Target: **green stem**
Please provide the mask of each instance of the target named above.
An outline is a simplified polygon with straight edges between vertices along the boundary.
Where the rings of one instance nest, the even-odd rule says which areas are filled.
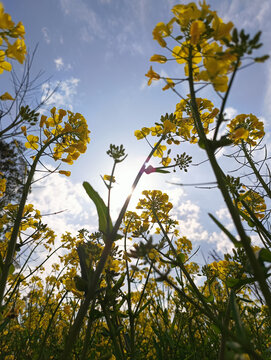
[[[110,218],[110,207],[111,193],[112,185],[112,181],[114,174],[117,162],[115,160],[113,166],[111,173],[111,176],[108,188],[108,196],[107,213],[107,228],[106,230],[108,235],[110,230],[110,228],[109,230]]]
[[[179,260],[177,252],[169,238],[168,235],[159,219],[155,211],[153,209],[153,213],[158,224],[160,228],[170,247],[170,248],[174,254],[180,268],[186,277],[193,290],[205,309],[207,314],[210,319],[214,319],[214,315],[207,303],[204,297],[200,291],[198,289],[190,275],[186,269],[183,262]]]
[[[247,255],[255,276],[258,282],[264,297],[270,313],[271,315],[271,295],[269,287],[266,281],[264,272],[257,260],[248,238],[242,225],[240,217],[232,201],[225,182],[223,173],[220,167],[217,162],[214,151],[211,146],[211,142],[207,139],[202,125],[200,115],[197,106],[193,80],[192,57],[192,50],[190,47],[190,53],[188,65],[189,65],[189,84],[191,99],[192,110],[195,124],[196,128],[197,128],[200,139],[203,143],[212,168],[216,177],[218,185],[222,194],[231,216],[234,224],[239,235],[243,246]]]
[[[54,311],[52,315],[48,325],[43,339],[40,348],[40,353],[38,359],[38,360],[42,359],[42,357],[45,346],[46,341],[49,335],[49,331],[52,324],[54,318],[61,304],[65,298],[68,292],[67,290],[63,295]]]
[[[227,336],[225,331],[221,336],[221,340],[219,352],[219,360],[223,360],[225,359],[226,343]],[[230,320],[230,299],[229,297],[228,301],[225,315],[222,322],[225,329],[228,329],[229,324]],[[233,290],[230,291],[233,292]]]
[[[120,344],[116,335],[116,330],[115,332],[116,327],[112,321],[111,320],[110,316],[102,299],[98,299],[100,300],[99,302],[101,305],[102,310],[105,317],[106,321],[109,331],[110,335],[113,345],[115,351],[114,352],[116,356],[117,359],[119,360],[123,359],[123,355],[121,349],[122,351]]]
[[[251,157],[249,156],[248,152],[244,143],[244,141],[242,141],[242,149],[248,162],[252,169],[256,177],[262,186],[264,190],[265,190],[267,195],[271,198],[271,191],[267,185],[259,172],[256,167]]]
[[[79,334],[86,314],[90,303],[95,297],[98,283],[106,262],[111,250],[113,242],[115,241],[116,237],[118,231],[128,206],[131,198],[132,194],[145,170],[147,164],[158,147],[165,137],[163,135],[159,140],[146,159],[136,177],[132,186],[131,191],[126,200],[120,212],[117,220],[110,235],[108,234],[100,259],[98,263],[93,277],[90,281],[87,294],[81,305],[77,314],[74,322],[70,329],[69,333],[66,339],[64,350],[61,359],[64,360],[69,360],[71,357],[71,352]]]
[[[89,313],[89,317],[86,331],[85,336],[83,347],[81,355],[80,360],[86,360],[87,356],[88,349],[90,344],[89,345],[91,335],[91,331],[93,322],[92,313],[95,309],[95,301],[93,301]]]
[[[215,141],[217,137],[220,126],[222,123],[223,119],[223,115],[226,104],[229,94],[231,88],[233,83],[233,81],[237,72],[238,68],[240,64],[240,60],[239,57],[235,65],[230,81],[225,95],[223,99],[219,114],[219,116],[215,130],[214,136],[213,139]]]
[[[31,166],[27,179],[26,183],[24,186],[21,199],[16,216],[10,240],[8,244],[7,252],[3,267],[1,276],[0,281],[0,307],[3,301],[5,290],[7,280],[10,267],[11,266],[15,251],[17,240],[19,234],[20,226],[23,215],[23,213],[27,198],[32,182],[37,165],[41,157],[45,152],[46,148],[50,146],[54,141],[63,136],[63,134],[59,134],[51,139],[50,141],[43,146],[41,148],[37,153]]]
[[[19,206],[14,225],[10,240],[8,245],[7,254],[4,263],[0,284],[0,307],[2,305],[6,284],[7,280],[10,266],[11,266],[15,251],[16,244],[24,209],[27,198],[31,185],[32,181],[37,165],[42,153],[43,147],[38,153],[34,160],[32,165],[28,176],[27,181],[23,189],[22,197]]]
[[[126,272],[127,282],[128,292],[126,296],[127,300],[129,318],[130,326],[130,352],[131,360],[135,359],[134,358],[135,348],[135,323],[134,314],[132,310],[131,288],[131,280],[129,270],[129,263],[127,259],[127,257],[125,261],[126,265]],[[133,218],[131,218],[126,228],[125,236],[124,241],[124,246],[125,254],[127,254],[127,232],[129,231],[130,223],[132,219]]]

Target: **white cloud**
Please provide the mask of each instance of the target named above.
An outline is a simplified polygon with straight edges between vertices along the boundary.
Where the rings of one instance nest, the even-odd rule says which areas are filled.
[[[27,204],[32,203],[35,209],[40,210],[42,217],[42,222],[54,231],[57,236],[52,250],[56,250],[61,244],[61,236],[69,231],[72,236],[76,236],[79,230],[83,228],[93,232],[98,231],[98,223],[96,210],[94,205],[88,197],[81,183],[73,183],[66,177],[56,172],[34,183],[31,192],[28,197]],[[44,250],[43,248],[39,248],[32,256],[29,265],[35,267],[47,258],[48,250]],[[42,277],[47,276],[51,271],[51,265],[58,261],[58,255],[62,255],[67,251],[61,248],[55,254],[46,261],[45,266],[45,272]],[[50,169],[50,172],[54,170],[53,165],[45,164],[46,168]],[[38,179],[39,172],[37,172],[35,178]]]
[[[222,232],[212,232],[207,241],[216,245],[216,249],[218,252],[225,253],[231,253],[234,246],[227,236],[221,231]]]
[[[44,27],[41,29],[41,30],[43,34],[44,39],[47,44],[50,44],[51,40],[50,40],[48,28]]]
[[[231,217],[229,212],[227,208],[220,208],[220,209],[216,211],[216,214],[219,220],[231,220]]]
[[[54,59],[54,62],[56,66],[56,68],[58,71],[63,70],[71,70],[72,68],[71,64],[67,64],[67,65],[65,64],[62,57],[61,57]]]
[[[55,59],[54,58],[54,62],[56,66],[56,68],[58,71],[62,69],[63,69],[64,65],[63,59],[60,57]]]
[[[218,232],[214,231],[215,232],[212,232],[208,238],[208,242],[216,245],[216,251],[223,253],[229,252],[230,253],[232,252],[233,244],[227,236],[223,231]],[[223,207],[216,211],[216,215],[218,219],[227,230],[234,234],[234,225],[231,218],[230,214],[227,208]]]
[[[176,215],[179,222],[179,226],[181,235],[185,236],[192,241],[206,241],[208,238],[208,233],[203,227],[200,222],[200,207],[189,200],[184,201],[177,209]]]
[[[227,107],[225,110],[226,115],[229,119],[233,119],[237,114],[238,113],[236,109],[232,107]]]
[[[52,90],[52,89],[56,89],[55,91],[50,97],[46,103],[46,105],[51,106],[55,106],[58,108],[64,106],[69,109],[73,111],[73,102],[74,98],[77,93],[77,87],[79,83],[80,80],[77,78],[72,78],[74,77],[71,78],[61,82],[47,83],[42,84],[42,93],[44,94],[42,97],[42,101],[45,99]]]
[[[42,220],[59,235],[60,235],[68,231],[74,234],[81,228],[86,227],[94,231],[97,226],[94,219],[95,211],[94,205],[90,203],[90,202],[81,183],[73,184],[66,176],[55,173],[34,183],[32,190],[28,198],[28,203],[33,203],[36,208],[41,211],[41,215],[45,215]],[[53,171],[53,166],[46,164],[46,167]],[[90,213],[85,210],[86,208],[91,209]],[[92,217],[92,223],[88,220]],[[55,214],[53,215],[46,215],[48,214]]]

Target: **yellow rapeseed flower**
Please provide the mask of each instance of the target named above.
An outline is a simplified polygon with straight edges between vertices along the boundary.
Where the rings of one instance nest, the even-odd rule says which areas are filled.
[[[11,30],[14,26],[15,25],[13,21],[12,20],[11,16],[7,13],[4,12],[4,8],[2,3],[0,1],[0,29],[4,29]]]
[[[106,175],[104,175],[103,178],[104,180],[109,181],[114,183],[116,181],[114,176]]]
[[[68,177],[72,174],[70,173],[72,172],[68,171],[61,170],[60,169],[59,174],[62,174]]]
[[[6,189],[6,180],[5,178],[1,178],[0,181],[0,196],[1,198],[4,194]]]
[[[146,127],[144,127],[140,130],[135,130],[134,134],[138,140],[145,138],[150,132],[150,129]]]
[[[37,150],[39,146],[38,144],[39,138],[38,136],[30,135],[28,135],[27,138],[28,142],[25,143],[25,147],[31,149]]]
[[[8,71],[11,71],[12,70],[12,66],[9,62],[5,61],[5,52],[2,50],[0,50],[0,75],[4,70]]]
[[[251,114],[240,114],[235,117],[227,126],[229,130],[229,138],[233,140],[237,144],[243,140],[254,147],[257,143],[257,140],[259,140],[265,135],[263,122],[258,119],[255,115]]]
[[[191,38],[190,41],[192,45],[197,45],[200,39],[200,36],[205,32],[206,28],[204,22],[200,20],[196,20],[192,22],[190,29],[190,34]]]
[[[174,23],[176,19],[174,18],[170,20],[171,21],[167,24],[160,22],[158,23],[153,30],[153,39],[158,41],[158,42],[161,47],[165,47],[166,46],[166,42],[164,39],[164,37],[166,37],[170,35],[173,29],[173,23]]]
[[[165,134],[171,132],[175,132],[176,130],[176,125],[173,123],[168,119],[166,119],[163,123],[164,130],[163,133]]]
[[[164,91],[174,87],[175,85],[175,84],[170,78],[166,78],[167,84],[161,89]]]
[[[0,100],[4,101],[9,100],[16,100],[7,92],[6,92],[0,96]]]
[[[166,57],[162,55],[154,54],[150,59],[150,61],[157,62],[162,63],[160,64],[166,63],[167,59]]]
[[[25,137],[26,135],[27,137],[27,130],[26,126],[22,126],[21,129]]]
[[[22,64],[23,64],[27,52],[25,43],[23,39],[18,39],[12,44],[8,43],[8,48],[6,51],[7,56],[15,59]]]
[[[151,65],[149,71],[144,75],[147,77],[149,77],[148,84],[148,85],[152,85],[151,84],[153,80],[158,80],[160,79],[160,75],[153,71],[153,70]]]

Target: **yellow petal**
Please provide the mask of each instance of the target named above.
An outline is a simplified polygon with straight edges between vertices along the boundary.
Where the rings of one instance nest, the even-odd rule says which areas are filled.
[[[72,174],[70,173],[72,172],[68,171],[61,170],[60,169],[59,174],[62,174],[68,177]]]
[[[9,100],[16,100],[7,92],[6,92],[0,96],[0,98],[2,101]]]

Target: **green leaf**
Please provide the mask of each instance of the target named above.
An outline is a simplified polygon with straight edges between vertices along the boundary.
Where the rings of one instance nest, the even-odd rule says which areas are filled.
[[[76,287],[76,289],[80,291],[84,291],[86,294],[88,290],[88,282],[79,276],[77,275],[74,276],[74,280]]]
[[[238,33],[236,28],[234,28],[232,34],[232,40],[234,43],[238,43]]]
[[[244,220],[246,220],[249,226],[252,227],[256,226],[256,225],[250,217],[245,214],[242,210],[238,209],[239,214],[241,215]]]
[[[151,303],[152,299],[149,299],[137,312],[135,315],[137,316]]]
[[[123,297],[120,301],[116,306],[116,310],[119,310],[126,300],[126,297]],[[126,314],[121,313],[119,316],[127,317],[126,316]]]
[[[164,170],[157,168],[156,167],[155,172],[160,173],[167,174],[165,173],[170,173],[170,171]]]
[[[214,296],[215,295],[211,294],[207,297],[205,297],[206,302],[209,303],[213,303],[214,301]]]
[[[269,58],[269,55],[265,55],[261,57],[255,57],[254,60],[256,62],[261,62],[259,63],[263,62]]]
[[[93,188],[88,182],[83,182],[83,186],[85,189],[88,195],[94,203],[96,207],[98,215],[99,221],[99,231],[103,233],[103,234],[107,234],[107,231],[111,232],[113,227],[111,219],[108,213],[108,209],[103,200],[100,196]],[[107,220],[107,219],[109,220],[109,225]]]
[[[210,326],[215,333],[217,335],[221,333],[220,329],[214,324],[211,324]]]
[[[90,314],[90,318],[93,320],[101,319],[104,315],[103,312],[102,312],[98,310],[94,309],[95,310],[92,310]]]
[[[268,249],[262,248],[259,252],[259,254],[258,255],[261,260],[265,262],[271,262],[271,253]]]
[[[201,138],[198,142],[198,146],[203,149],[207,148],[206,147],[204,142]]]
[[[184,263],[185,259],[185,254],[181,253],[180,252],[177,256],[177,260],[182,263]]]
[[[232,288],[236,286],[240,283],[240,279],[232,278],[228,278],[226,281],[226,285],[230,288]]]
[[[182,40],[183,38],[184,37],[180,35],[176,37],[175,40],[178,41]]]
[[[231,291],[230,298],[230,306],[234,321],[235,321],[236,328],[238,336],[240,336],[241,337],[243,341],[247,342],[246,334],[244,328],[240,315],[239,309],[238,305],[236,301],[236,296],[234,291]]]
[[[15,271],[15,267],[12,263],[9,268],[8,274],[10,275],[14,273],[13,272]]]
[[[226,234],[236,247],[240,247],[241,246],[241,242],[237,240],[236,239],[220,222],[210,213],[208,213],[208,214],[211,218],[222,231]]]
[[[228,278],[226,281],[226,285],[230,288],[234,288],[236,289],[241,287],[242,286],[252,283],[256,281],[255,278],[235,279],[237,278]]]
[[[116,283],[113,287],[112,290],[115,292],[117,292],[123,285],[124,280],[126,275],[126,273],[123,273]]]

